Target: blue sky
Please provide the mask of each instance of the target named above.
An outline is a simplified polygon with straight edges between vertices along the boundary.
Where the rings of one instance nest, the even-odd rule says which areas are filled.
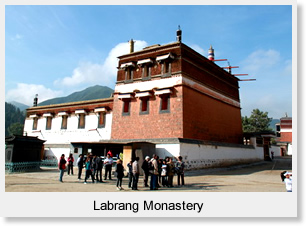
[[[115,6],[30,6],[6,5],[5,11],[5,101],[17,101],[31,106],[35,95],[39,94],[39,101],[61,96],[65,96],[93,85],[104,85],[114,89],[116,77],[117,56],[128,53],[128,42],[132,37],[136,42],[136,51],[148,45],[170,43],[176,41],[176,30],[180,24],[183,33],[182,38],[183,42],[206,57],[211,44],[215,50],[215,59],[227,59],[232,66],[239,66],[239,69],[231,69],[234,74],[249,74],[249,76],[240,76],[240,79],[255,78],[257,82],[240,82],[240,95],[242,111],[242,115],[250,115],[253,109],[258,108],[262,111],[267,111],[271,117],[276,119],[282,117],[287,113],[292,116],[292,6],[262,5],[224,5],[187,5],[125,6],[121,5]],[[215,62],[221,66],[227,66],[228,62]]]

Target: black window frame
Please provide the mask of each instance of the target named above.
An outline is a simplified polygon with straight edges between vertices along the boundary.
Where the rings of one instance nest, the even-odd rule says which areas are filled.
[[[159,112],[162,113],[170,113],[170,98],[171,100],[170,94],[163,94],[159,96],[160,98],[160,103]],[[166,109],[165,106],[165,100],[167,101],[166,105]]]

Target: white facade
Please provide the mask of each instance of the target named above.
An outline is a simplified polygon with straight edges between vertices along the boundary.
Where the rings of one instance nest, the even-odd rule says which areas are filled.
[[[80,129],[78,128],[79,120],[79,115],[74,113],[70,114],[67,119],[67,129],[63,129],[61,128],[63,117],[59,114],[52,116],[51,129],[46,129],[47,121],[47,117],[42,116],[38,117],[31,116],[26,118],[24,126],[24,134],[31,136],[36,136],[42,140],[46,140],[45,144],[45,157],[50,158],[55,158],[59,159],[61,154],[70,155],[68,154],[74,152],[73,148],[70,144],[74,142],[98,142],[102,140],[109,140],[111,136],[112,113],[110,112],[106,113],[103,128],[98,128],[99,114],[94,112],[85,115],[85,128]],[[33,130],[33,126],[35,118],[37,118],[37,126],[36,130]],[[81,150],[79,150],[75,155],[77,157]]]

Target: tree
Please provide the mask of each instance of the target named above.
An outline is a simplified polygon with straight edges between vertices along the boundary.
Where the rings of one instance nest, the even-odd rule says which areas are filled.
[[[249,118],[246,116],[242,117],[242,120],[243,132],[261,132],[272,131],[269,127],[270,123],[272,120],[273,119],[268,117],[268,112],[263,112],[258,109],[254,109],[252,112],[250,117]]]
[[[18,126],[20,127],[18,128],[23,127],[24,122],[25,118],[25,112],[20,111],[20,109],[15,107],[15,106],[6,102],[5,103],[5,136],[11,135],[10,134],[9,129],[12,124],[17,123],[21,124],[23,126]],[[13,129],[14,133],[16,128],[10,128]],[[18,127],[16,124],[14,127]]]
[[[23,129],[24,125],[18,122],[16,123],[11,124],[8,128],[9,135],[23,135]]]

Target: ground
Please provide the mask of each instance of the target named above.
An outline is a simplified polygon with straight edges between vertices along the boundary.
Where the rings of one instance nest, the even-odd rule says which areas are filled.
[[[189,171],[185,172],[185,186],[181,187],[177,187],[177,176],[174,177],[174,188],[161,188],[155,192],[286,192],[285,185],[281,182],[280,173],[283,171],[292,171],[292,161],[291,157],[278,157],[270,161],[264,161],[247,165],[237,166],[225,168],[213,169],[205,169]],[[17,173],[5,175],[5,191],[8,192],[92,192],[112,192],[116,191],[116,178],[110,181],[106,179],[106,183],[101,183],[93,184],[88,179],[89,183],[85,184],[77,179],[77,168],[74,169],[74,175],[70,176],[65,172],[62,184],[58,180],[60,172],[56,169],[44,168],[39,172]],[[117,192],[146,192],[151,190],[143,186],[142,177],[140,177],[138,187],[139,191],[134,191],[127,188],[128,178],[123,178],[123,186],[124,190]],[[84,171],[82,177],[84,179]]]

